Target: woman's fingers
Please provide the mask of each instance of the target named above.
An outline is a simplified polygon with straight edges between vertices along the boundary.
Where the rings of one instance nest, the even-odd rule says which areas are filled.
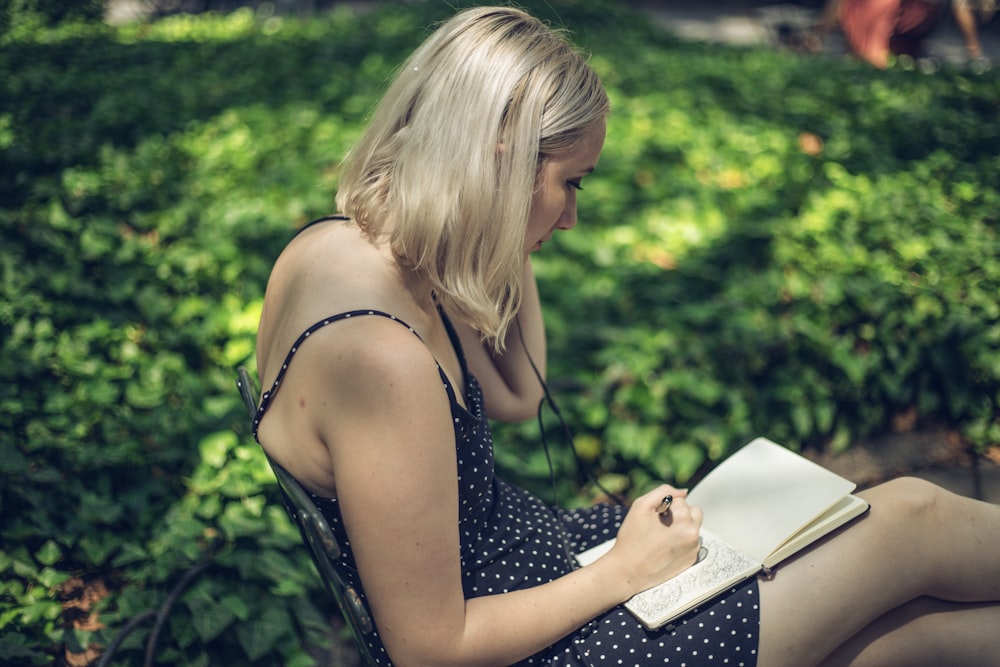
[[[654,511],[661,513],[665,513],[664,504],[668,507],[672,505],[674,501],[686,497],[687,493],[687,489],[678,489],[670,485],[662,484],[638,498],[633,504],[633,506],[647,507]]]
[[[629,580],[642,583],[638,590],[642,590],[677,575],[696,561],[700,545],[701,509],[687,504],[687,490],[664,484],[636,499],[618,534],[616,549],[630,575]]]

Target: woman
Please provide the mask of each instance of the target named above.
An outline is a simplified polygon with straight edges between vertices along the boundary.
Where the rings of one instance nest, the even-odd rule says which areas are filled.
[[[323,220],[304,229],[278,258],[269,283],[258,336],[258,368],[267,390],[257,416],[257,437],[270,456],[314,494],[346,548],[341,569],[363,592],[377,627],[370,648],[383,665],[616,664],[868,664],[890,655],[901,664],[959,664],[939,654],[950,649],[974,661],[976,651],[996,655],[1000,606],[981,602],[1000,598],[1000,510],[912,480],[891,483],[864,494],[874,508],[869,516],[783,568],[772,582],[750,581],[694,613],[673,629],[647,633],[620,605],[630,596],[686,569],[696,558],[701,511],[685,504],[685,491],[663,485],[624,508],[601,506],[582,512],[553,511],[526,492],[495,478],[487,416],[515,421],[533,415],[542,393],[532,363],[544,374],[546,351],[540,306],[530,258],[555,233],[576,225],[576,198],[584,178],[595,168],[604,141],[608,99],[595,73],[561,37],[525,13],[501,7],[462,11],[432,34],[399,71],[345,168],[336,204],[347,217]],[[618,535],[612,551],[585,568],[574,568],[571,555]],[[661,497],[674,495],[669,522],[656,511]]]

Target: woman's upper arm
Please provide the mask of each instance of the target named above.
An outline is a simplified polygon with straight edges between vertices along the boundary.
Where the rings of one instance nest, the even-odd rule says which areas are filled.
[[[382,638],[390,652],[427,657],[459,637],[465,620],[458,529],[458,492],[455,442],[449,400],[432,356],[414,335],[394,322],[352,323],[353,334],[361,336],[353,346],[349,340],[326,356],[330,367],[322,374],[327,388],[318,395],[315,407],[318,431],[330,450],[339,503],[358,568]]]
[[[432,355],[411,332],[395,323],[357,323],[339,330],[335,345],[324,335],[310,342],[305,419],[310,420],[330,452],[340,509],[359,571],[381,638],[396,665],[502,665],[517,662],[540,650],[634,593],[616,551],[591,565],[535,587],[465,600],[459,530],[459,496],[455,433],[449,399]],[[659,523],[659,515],[649,511],[646,521]]]

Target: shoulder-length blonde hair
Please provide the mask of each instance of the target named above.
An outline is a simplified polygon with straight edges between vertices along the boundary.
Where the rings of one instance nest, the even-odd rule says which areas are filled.
[[[439,27],[404,63],[375,111],[370,126],[346,159],[336,201],[341,212],[352,217],[370,238],[386,240],[399,260],[428,277],[440,303],[450,312],[470,324],[499,350],[520,304],[525,257],[524,238],[539,166],[548,157],[570,151],[579,137],[608,115],[608,97],[596,73],[561,34],[521,10],[503,7],[479,7],[462,11]]]

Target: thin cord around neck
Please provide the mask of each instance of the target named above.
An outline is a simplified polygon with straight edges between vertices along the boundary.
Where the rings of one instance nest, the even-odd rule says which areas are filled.
[[[515,323],[520,341],[533,372],[543,391],[544,397],[540,400],[537,411],[537,419],[544,451],[549,470],[550,483],[552,487],[554,504],[558,505],[558,492],[556,484],[554,468],[546,435],[543,417],[544,404],[548,403],[553,412],[557,417],[562,429],[563,435],[577,465],[578,471],[601,491],[619,505],[625,505],[624,501],[616,494],[605,488],[590,471],[580,458],[575,448],[573,435],[560,409],[535,363],[531,355],[525,340],[519,317],[516,317]]]

